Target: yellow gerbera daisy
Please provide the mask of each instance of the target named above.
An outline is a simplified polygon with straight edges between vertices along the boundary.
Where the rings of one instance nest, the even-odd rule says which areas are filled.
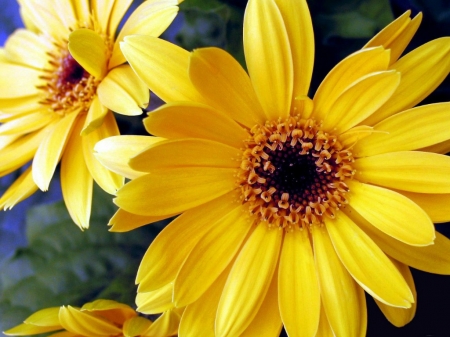
[[[17,30],[7,41],[4,48],[0,49],[0,138],[0,177],[10,173],[32,161],[32,165],[16,180],[0,199],[0,208],[8,209],[29,196],[39,188],[45,192],[48,188],[57,165],[61,160],[61,183],[64,200],[74,222],[81,228],[88,228],[91,206],[93,179],[106,191],[113,194],[123,185],[123,178],[104,169],[93,157],[92,150],[95,143],[103,138],[120,134],[111,110],[126,115],[139,115],[150,99],[148,89],[136,76],[127,64],[118,44],[128,34],[146,34],[157,37],[167,28],[177,14],[177,0],[147,0],[133,12],[116,38],[116,29],[133,0],[103,0],[99,1],[83,0],[19,0],[22,17],[27,28]]]
[[[138,309],[147,313],[147,297],[177,307],[186,306],[180,325],[180,336],[277,336],[283,324],[289,336],[362,336],[366,333],[367,317],[364,290],[373,297],[387,318],[398,327],[408,323],[415,314],[415,289],[409,266],[434,273],[450,274],[450,241],[435,231],[433,222],[450,221],[450,157],[435,153],[437,146],[446,152],[450,136],[449,103],[439,103],[413,108],[442,82],[450,70],[450,38],[436,39],[399,58],[419,26],[421,14],[411,20],[409,11],[386,27],[363,48],[341,61],[325,78],[312,99],[307,96],[313,67],[314,50],[312,25],[306,1],[270,0],[249,0],[244,22],[244,47],[249,76],[227,52],[216,48],[200,49],[190,53],[166,42],[139,36],[127,37],[121,47],[129,63],[146,84],[168,103],[150,114],[145,120],[146,130],[157,137],[112,137],[96,144],[97,156],[108,168],[133,179],[118,191],[115,202],[120,208],[111,221],[113,231],[122,231],[182,213],[160,233],[144,256],[138,272]],[[170,80],[163,84],[150,76],[157,70],[159,76]]]
[[[40,310],[28,317],[23,323],[4,332],[6,335],[15,336],[24,336],[40,334],[50,332],[56,332],[48,336],[61,337],[59,336],[69,337],[73,336],[82,337],[102,336],[129,337],[137,336],[146,337],[160,337],[173,336],[177,334],[181,314],[183,310],[177,309],[169,310],[165,312],[153,322],[145,317],[139,316],[137,312],[129,306],[115,301],[101,299],[85,304],[80,308],[65,306],[48,308]]]

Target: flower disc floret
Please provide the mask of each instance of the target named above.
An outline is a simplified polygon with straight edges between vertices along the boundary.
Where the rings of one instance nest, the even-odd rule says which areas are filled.
[[[322,218],[326,216],[333,219],[336,213],[347,201],[345,194],[350,190],[344,181],[352,178],[355,172],[351,165],[354,160],[351,151],[343,147],[337,136],[322,130],[321,125],[313,119],[303,119],[299,116],[293,116],[284,120],[268,121],[263,125],[256,125],[250,130],[251,136],[247,141],[242,160],[239,181],[242,193],[242,201],[248,205],[250,213],[257,215],[260,220],[279,227],[290,228],[294,225],[303,226],[322,223]]]

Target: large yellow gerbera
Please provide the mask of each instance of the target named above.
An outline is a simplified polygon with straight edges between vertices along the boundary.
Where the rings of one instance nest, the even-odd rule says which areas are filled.
[[[435,231],[433,222],[450,221],[450,158],[435,152],[447,151],[450,137],[449,103],[439,103],[413,108],[442,82],[450,70],[450,38],[435,39],[398,59],[419,26],[421,15],[411,19],[409,11],[382,31],[363,48],[341,61],[325,78],[312,99],[308,95],[314,56],[313,31],[306,1],[272,0],[250,0],[246,9],[244,25],[244,46],[249,76],[229,54],[217,48],[205,48],[189,53],[169,43],[148,37],[129,36],[121,46],[127,60],[144,82],[168,103],[149,114],[144,123],[148,132],[158,137],[112,137],[96,144],[97,157],[109,168],[134,179],[118,191],[115,201],[120,208],[111,221],[112,230],[122,231],[182,213],[161,232],[144,256],[138,272],[138,311],[154,312],[147,303],[158,298],[168,306],[186,307],[180,325],[180,336],[277,336],[283,324],[289,336],[364,336],[366,331],[367,319],[364,290],[373,297],[387,318],[398,327],[408,323],[415,314],[415,289],[409,266],[434,273],[450,274],[450,241]],[[151,76],[156,70],[168,82],[162,83]]]
[[[101,336],[130,337],[134,336],[149,337],[160,337],[173,336],[177,334],[181,314],[184,309],[175,309],[166,311],[157,319],[153,322],[145,317],[139,316],[137,312],[128,305],[110,300],[105,300],[101,299],[85,304],[80,308],[65,306],[48,308],[40,310],[28,317],[23,323],[4,332],[6,335],[15,336],[26,336],[40,334],[50,332],[56,332],[48,336],[61,337],[61,336],[68,337],[72,336],[83,337]]]
[[[67,207],[75,223],[82,228],[88,228],[91,208],[93,179],[106,191],[113,194],[123,185],[123,178],[104,169],[93,156],[92,151],[94,144],[103,138],[120,134],[111,110],[126,115],[139,115],[150,99],[148,89],[136,76],[127,64],[118,44],[128,34],[146,34],[157,37],[167,28],[177,14],[177,0],[156,0],[146,1],[133,12],[116,38],[116,29],[133,0],[44,0],[19,0],[22,17],[27,28],[16,31],[7,41],[0,51],[0,177],[10,173],[32,161],[32,165],[21,175],[0,199],[0,208],[9,209],[39,189],[47,191],[57,165],[61,160],[61,182],[63,196]]]

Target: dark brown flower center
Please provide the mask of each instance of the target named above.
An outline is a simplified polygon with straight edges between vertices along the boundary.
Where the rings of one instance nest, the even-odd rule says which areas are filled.
[[[345,180],[352,178],[354,171],[351,166],[353,159],[351,152],[343,148],[336,136],[325,133],[313,119],[304,120],[297,116],[284,121],[268,122],[264,126],[258,125],[251,130],[251,137],[247,142],[242,161],[239,177],[242,194],[243,202],[248,204],[250,212],[258,216],[260,221],[266,221],[272,226],[289,227],[295,224],[302,226],[321,223],[323,215],[334,219],[336,211],[347,202],[344,196],[348,190]]]

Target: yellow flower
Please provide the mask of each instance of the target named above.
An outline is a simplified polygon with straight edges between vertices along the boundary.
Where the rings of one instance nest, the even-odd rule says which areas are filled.
[[[48,336],[81,337],[85,336],[88,337],[98,336],[131,337],[137,336],[146,337],[160,337],[173,336],[177,334],[182,309],[175,309],[166,311],[153,322],[145,317],[139,316],[136,311],[127,305],[110,300],[105,300],[101,299],[85,304],[80,308],[65,306],[48,308],[40,310],[28,317],[23,323],[4,332],[6,335],[15,336],[25,336],[45,333],[50,332],[56,332]]]
[[[148,89],[136,76],[126,61],[118,45],[128,34],[146,34],[158,37],[173,20],[178,11],[177,0],[146,1],[133,12],[116,38],[116,29],[133,0],[103,0],[99,1],[83,0],[19,0],[22,16],[27,28],[17,30],[0,50],[0,124],[0,177],[8,174],[32,161],[32,165],[16,180],[0,199],[0,208],[9,209],[32,194],[39,188],[45,192],[48,188],[56,167],[61,161],[61,183],[64,200],[74,222],[82,229],[88,227],[91,208],[93,179],[108,193],[114,194],[123,184],[123,178],[104,169],[95,159],[92,152],[95,143],[103,138],[120,134],[112,111],[127,115],[139,115],[150,99]]]
[[[289,336],[312,336],[316,335],[361,336],[366,333],[367,317],[364,290],[374,298],[387,318],[398,327],[408,323],[415,314],[415,286],[408,266],[438,274],[450,274],[450,241],[435,231],[433,222],[450,221],[450,157],[435,153],[436,146],[446,150],[450,137],[449,102],[414,107],[440,84],[450,70],[450,37],[434,40],[399,58],[418,27],[422,15],[411,19],[409,11],[382,31],[363,48],[341,61],[325,78],[312,99],[308,95],[314,57],[313,30],[306,1],[272,0],[249,0],[244,22],[244,48],[249,76],[227,52],[216,48],[199,49],[190,53],[166,42],[139,36],[128,36],[122,46],[125,57],[144,82],[168,103],[149,114],[145,121],[146,131],[158,137],[134,136],[108,138],[96,144],[96,155],[108,168],[133,179],[118,191],[115,202],[120,208],[111,221],[113,231],[126,231],[147,223],[179,214],[152,243],[142,261],[138,273],[138,310],[147,313],[147,298],[185,308],[180,325],[180,336],[277,336],[283,324]],[[169,79],[164,84],[151,76],[157,70],[160,77]]]

